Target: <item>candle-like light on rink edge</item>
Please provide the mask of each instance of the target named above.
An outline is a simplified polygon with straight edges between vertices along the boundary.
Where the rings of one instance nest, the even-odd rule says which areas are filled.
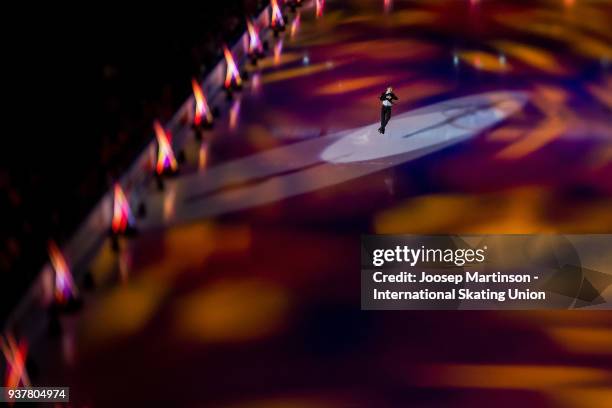
[[[230,88],[232,84],[232,79],[238,87],[242,85],[242,79],[239,72],[233,56],[228,48],[224,44],[223,49],[227,67],[226,72],[226,76],[225,80],[224,85],[226,89]]]
[[[77,295],[77,290],[70,270],[64,256],[54,241],[50,241],[48,245],[48,250],[51,264],[55,273],[54,290],[56,303],[65,304],[71,299],[74,299]]]
[[[208,145],[206,142],[202,142],[202,143],[199,150],[198,159],[198,168],[201,170],[205,169],[207,164],[208,158]]]
[[[281,61],[281,57],[283,45],[283,40],[281,37],[276,43],[274,49],[274,63],[275,65],[279,65]]]
[[[322,17],[325,3],[325,0],[315,0],[315,4],[316,16],[317,18]]]
[[[129,204],[124,192],[119,183],[115,183],[114,188],[114,192],[112,224],[112,231],[116,234],[124,233],[128,227],[133,225],[134,221]]]
[[[241,99],[239,96],[233,103],[230,109],[229,122],[229,129],[234,131],[237,127],[241,104]]]
[[[170,143],[170,136],[166,132],[158,121],[154,121],[154,126],[158,147],[157,161],[156,166],[156,172],[161,175],[167,170],[176,171],[178,166],[175,156]]]
[[[27,387],[31,386],[26,367],[27,345],[25,341],[21,341],[17,343],[12,335],[7,335],[5,340],[3,337],[1,345],[2,351],[6,360],[6,374],[4,384],[4,386],[12,388],[17,387]]]
[[[260,39],[259,34],[257,29],[250,19],[247,18],[246,23],[247,23],[247,27],[249,38],[249,53],[260,53],[264,50]]]
[[[301,16],[300,12],[298,12],[293,20],[291,25],[290,36],[292,39],[295,38],[296,35],[299,28]]]
[[[271,21],[271,27],[275,28],[284,26],[284,20],[282,14],[282,12],[278,3],[278,0],[271,0],[271,8],[272,12]]]
[[[202,119],[205,118],[207,123],[212,123],[213,119],[212,114],[209,107],[201,87],[197,80],[192,79],[192,86],[194,97],[194,118],[193,123],[196,127],[202,124]]]

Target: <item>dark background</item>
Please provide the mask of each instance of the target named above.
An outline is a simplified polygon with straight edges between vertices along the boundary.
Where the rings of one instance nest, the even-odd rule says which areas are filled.
[[[220,57],[220,44],[234,41],[244,29],[244,15],[254,15],[264,2],[256,0],[225,0],[221,2],[204,2],[194,5],[148,3],[143,7],[97,3],[86,6],[34,6],[6,14],[6,20],[15,20],[14,28],[5,32],[8,74],[5,78],[5,88],[14,91],[6,99],[12,109],[4,129],[5,148],[0,167],[0,206],[3,216],[0,240],[0,324],[47,259],[47,241],[54,238],[61,246],[111,184],[129,165],[152,136],[151,126],[154,119],[168,120],[179,105],[191,92],[190,78],[202,76]]]

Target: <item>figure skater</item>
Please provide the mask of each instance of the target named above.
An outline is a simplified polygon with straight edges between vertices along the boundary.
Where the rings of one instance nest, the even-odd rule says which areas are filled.
[[[385,128],[391,117],[392,107],[394,101],[398,100],[398,97],[393,93],[393,89],[389,86],[386,91],[381,94],[379,99],[382,101],[381,112],[381,126],[378,130],[381,134],[385,134]]]

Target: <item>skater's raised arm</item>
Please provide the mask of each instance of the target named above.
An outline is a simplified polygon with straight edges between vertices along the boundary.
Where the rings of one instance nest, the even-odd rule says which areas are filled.
[[[399,100],[399,99],[393,92],[393,91],[392,87],[389,87],[381,94],[380,99],[383,103],[392,104],[394,100],[395,101]]]

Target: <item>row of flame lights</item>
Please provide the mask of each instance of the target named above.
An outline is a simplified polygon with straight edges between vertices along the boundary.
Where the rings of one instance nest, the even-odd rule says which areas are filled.
[[[157,176],[175,173],[178,169],[178,163],[171,146],[171,135],[163,128],[159,122],[155,122],[154,127],[158,148],[155,170]],[[194,113],[192,125],[197,137],[201,139],[202,131],[213,127],[214,117],[200,83],[192,78],[192,86],[194,98]],[[233,55],[227,46],[223,44],[223,53],[226,64],[226,71],[223,85],[230,98],[232,92],[240,90],[243,85],[243,80]],[[248,46],[248,58],[256,65],[257,60],[265,56],[265,47],[259,35],[259,30],[251,20],[247,18]],[[271,0],[271,13],[270,28],[274,33],[277,38],[279,33],[285,30],[285,18],[278,0]],[[301,15],[296,14],[291,26],[291,36],[295,36]],[[282,46],[282,39],[278,40],[274,50],[275,61],[279,59]],[[315,0],[317,16],[321,16],[325,0]],[[302,0],[293,0],[287,3],[293,10],[302,4]]]
[[[55,242],[49,241],[48,251],[53,273],[53,293],[51,325],[58,324],[56,312],[75,310],[80,304],[80,296],[67,261]],[[6,369],[4,387],[32,386],[26,368],[26,360],[28,347],[25,340],[17,341],[10,333],[0,338],[0,345],[6,361]],[[157,146],[157,152],[153,168],[154,175],[161,183],[161,176],[176,173],[178,169],[178,162],[172,147],[172,135],[156,120],[153,125]],[[135,221],[127,196],[119,183],[115,183],[113,187],[112,214],[110,231],[115,243],[118,236],[123,235],[134,229]],[[201,139],[202,131],[213,127],[214,117],[199,81],[192,79],[192,85],[194,100],[194,110],[192,125],[197,138]],[[231,92],[240,90],[243,84],[243,80],[231,51],[224,44],[223,51],[227,69],[223,86],[231,98]],[[251,19],[247,19],[248,43],[248,57],[254,65],[257,60],[265,56],[264,45],[261,40],[258,29]],[[271,0],[271,12],[270,27],[276,38],[285,28],[285,20],[279,0]],[[317,18],[323,14],[324,0],[315,0],[315,11]],[[296,33],[300,14],[296,14],[290,29],[292,38]],[[302,4],[302,0],[291,0],[286,3],[293,11]],[[281,51],[275,49],[275,55]],[[200,154],[206,156],[206,150]],[[277,42],[282,44],[282,39]]]

